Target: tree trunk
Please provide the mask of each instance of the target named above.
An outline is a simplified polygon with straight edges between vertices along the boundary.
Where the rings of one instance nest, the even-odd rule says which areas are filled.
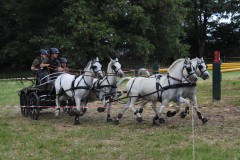
[[[205,53],[205,41],[200,41],[199,39],[198,44],[198,53],[200,58],[203,57],[204,57]]]

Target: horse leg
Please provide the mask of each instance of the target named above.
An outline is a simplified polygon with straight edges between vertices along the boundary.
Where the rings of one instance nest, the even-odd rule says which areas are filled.
[[[128,102],[126,104],[123,109],[122,109],[120,113],[119,112],[116,118],[115,118],[113,122],[115,123],[113,124],[117,124],[115,125],[119,124],[119,120],[121,119],[123,114],[129,107],[131,100],[131,98],[129,98]]]
[[[98,107],[97,110],[99,112],[104,112],[106,108],[106,103],[105,96],[103,96],[102,100],[101,98],[102,104],[102,106]]]
[[[157,102],[156,101],[152,101],[152,109],[153,109],[155,113],[155,118],[154,116],[152,125],[154,126],[158,126],[157,120],[159,119],[158,112],[156,106]]]
[[[83,101],[81,109],[82,112],[81,112],[80,116],[84,116],[85,112],[86,114],[87,108],[87,101]]]
[[[112,122],[112,119],[110,113],[111,115],[111,112],[112,102],[108,102],[110,103],[106,103],[107,109],[107,122]],[[111,101],[111,100],[110,99],[110,101]]]
[[[166,117],[172,117],[177,113],[180,111],[180,107],[182,103],[185,103],[187,107],[188,105],[189,107],[190,103],[187,99],[182,98],[184,97],[179,97],[178,100],[176,108],[176,110],[172,112],[173,111],[168,111],[166,115],[168,116]]]
[[[198,117],[202,122],[204,124],[209,120],[203,116],[199,110],[197,103],[197,99],[195,94],[193,97],[193,98],[192,102],[194,110],[195,110],[198,116]]]
[[[138,97],[133,97],[133,99],[132,97],[129,105],[129,108],[135,113],[133,114],[137,116],[136,121],[137,119],[137,122],[141,123],[142,122],[142,118],[140,113],[139,112],[135,107],[135,102],[137,101]]]
[[[70,101],[66,100],[66,106],[64,107],[64,111],[65,113],[69,113],[70,109],[69,106],[69,102]]]
[[[79,120],[81,105],[80,107],[81,102],[81,98],[77,97],[75,97],[75,101],[76,105],[74,111],[75,109],[75,122],[74,123],[75,125],[80,124],[80,120]]]
[[[180,117],[183,118],[185,118],[188,113],[189,115],[189,110],[190,102],[188,100],[184,99],[184,103],[186,104],[185,110],[180,113]]]
[[[141,106],[139,110],[139,113],[142,114],[143,110],[143,109],[145,106],[149,101],[145,100],[141,103]]]
[[[55,99],[56,105],[55,114],[55,118],[58,118],[59,117],[60,107],[60,103],[59,96],[57,93],[56,97],[56,101]]]
[[[162,113],[164,109],[169,101],[169,99],[165,99],[165,101],[164,99],[161,105],[158,113],[159,121],[159,123],[164,123],[165,121],[162,115]]]

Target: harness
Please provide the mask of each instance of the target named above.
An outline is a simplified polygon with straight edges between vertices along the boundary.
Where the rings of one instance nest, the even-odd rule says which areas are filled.
[[[87,83],[85,79],[85,76],[92,76],[90,75],[82,75],[81,79],[79,80],[76,86],[76,88],[74,85],[76,80],[79,76],[80,75],[75,75],[75,76],[71,83],[71,88],[67,89],[68,90],[63,90],[63,93],[66,93],[68,91],[72,91],[73,96],[73,98],[75,93],[74,90],[80,89],[89,90],[93,87]],[[82,80],[84,81],[82,82],[84,82],[86,86],[79,86],[79,85]],[[62,80],[61,82],[61,80],[63,76],[60,78],[60,87],[61,85]],[[94,70],[94,66],[91,66],[91,68],[93,70]],[[88,72],[93,73],[89,71],[86,71],[84,72]],[[95,71],[98,72],[102,70],[100,70]],[[95,63],[99,61],[95,61],[94,64]],[[92,65],[94,63],[91,64]]]
[[[83,75],[77,84],[75,88],[74,86],[76,79],[81,75],[75,75],[75,76],[71,83],[71,88],[66,90],[62,90],[64,94],[65,93],[68,91],[72,91],[73,96],[73,98],[75,93],[74,90],[81,89],[89,90],[93,87],[88,84],[87,83],[84,77],[84,75]],[[78,86],[82,80],[83,80],[86,86]],[[62,80],[61,82],[62,76],[60,79],[60,87],[61,85],[61,84]]]
[[[116,83],[111,85],[108,79],[108,76],[104,76],[101,82],[99,78],[96,82],[94,82],[92,90],[96,97],[100,99],[99,94],[99,92],[103,91],[101,92],[106,93],[102,96],[109,97],[115,93],[116,92],[112,92],[113,90],[117,88],[117,87]],[[110,91],[108,92],[101,90],[104,88],[108,88]],[[102,85],[106,80],[107,84],[103,85]]]
[[[200,77],[201,76],[205,73],[203,72],[207,72],[207,67],[206,65],[206,69],[202,71],[203,66],[201,65],[205,62],[203,61],[199,62],[198,61],[195,68],[197,69],[198,68],[201,73]]]
[[[100,93],[101,91],[105,94],[103,96],[108,98],[114,94],[115,93],[114,90],[115,89],[117,88],[117,82],[114,84],[110,84],[108,77],[109,76],[116,76],[116,73],[118,73],[118,72],[121,68],[120,66],[118,69],[115,67],[115,63],[119,62],[117,61],[113,62],[112,63],[111,69],[115,72],[115,73],[109,73],[100,80],[99,78],[96,82],[94,82],[93,86],[94,86],[92,90],[95,95],[98,99],[100,99],[99,95],[99,91]],[[104,88],[108,88],[109,90],[109,92],[107,92],[103,90],[102,89]],[[107,84],[103,85],[103,84],[106,80]]]
[[[183,76],[184,80],[188,81],[186,82],[188,83],[184,83],[184,81],[174,77],[170,76],[169,72],[167,75],[167,77],[168,85],[164,87],[162,87],[160,83],[160,78],[161,80],[162,75],[160,74],[156,76],[155,75],[156,81],[156,91],[155,91],[151,93],[145,94],[147,95],[130,96],[131,97],[138,97],[140,98],[151,95],[152,94],[157,93],[158,99],[161,103],[162,101],[162,95],[163,91],[170,89],[174,89],[184,87],[192,87],[196,86],[196,83],[191,83],[188,79],[191,75],[195,73],[194,71],[193,73],[191,69],[186,67],[185,65],[182,70],[182,72],[185,68],[187,70],[188,74],[187,76]],[[137,78],[136,77],[133,81],[129,90],[127,93],[127,97],[129,97],[129,95],[130,92],[134,83]],[[170,79],[173,79],[179,82],[181,83],[176,84],[172,84],[170,83]]]

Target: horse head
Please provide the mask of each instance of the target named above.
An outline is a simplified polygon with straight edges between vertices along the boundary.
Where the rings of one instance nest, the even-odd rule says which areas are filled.
[[[197,80],[198,79],[193,66],[189,58],[185,59],[179,59],[174,62],[168,69],[168,75],[172,77],[174,77],[178,79],[183,79],[191,83],[195,83]]]
[[[204,60],[202,59],[204,58],[197,58],[197,64],[195,69],[197,74],[204,80],[208,79],[210,76],[210,75],[207,69],[207,66]]]
[[[110,62],[108,66],[108,73],[113,73],[120,77],[123,77],[124,73],[121,68],[121,64],[119,62],[117,57],[115,60],[112,60],[110,57]]]
[[[91,62],[91,64],[90,69],[96,74],[98,74],[96,75],[100,77],[98,78],[102,78],[103,77],[103,73],[101,69],[102,67],[102,66],[99,62],[99,58],[97,57],[96,59],[92,59]]]
[[[183,73],[184,79],[185,77],[188,81],[189,79],[191,83],[196,83],[197,79],[198,80],[197,76],[195,72],[195,70],[189,58],[186,58],[184,62]]]

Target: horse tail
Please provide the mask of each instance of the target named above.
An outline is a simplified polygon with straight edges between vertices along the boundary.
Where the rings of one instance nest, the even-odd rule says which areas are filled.
[[[55,87],[56,95],[59,95],[62,89],[61,82],[61,80],[64,74],[63,74],[59,76],[58,77],[55,81],[55,85],[54,83]]]
[[[117,88],[118,87],[123,83],[128,80],[128,81],[132,79],[132,77],[126,77],[122,78],[117,84]]]

